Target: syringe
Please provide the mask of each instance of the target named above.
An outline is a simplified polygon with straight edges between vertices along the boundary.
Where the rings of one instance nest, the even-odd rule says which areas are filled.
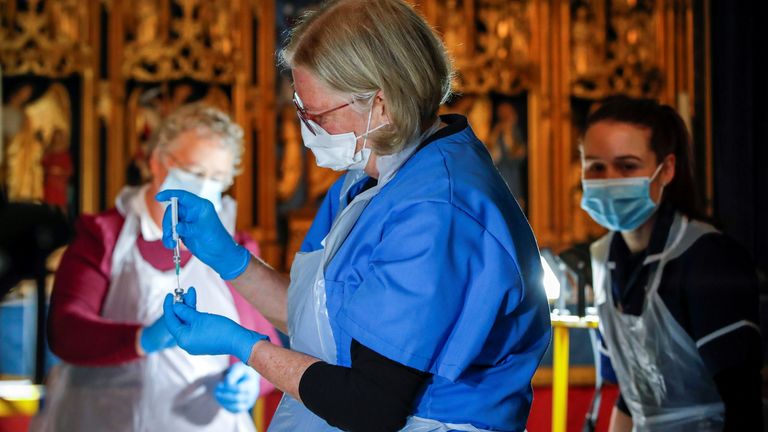
[[[180,253],[180,239],[176,229],[178,222],[178,197],[171,197],[172,221],[172,238],[175,243],[173,251],[173,261],[175,265],[175,269],[177,280],[177,286],[174,290],[174,300],[181,303],[183,291],[180,284],[180,264],[181,260]]]

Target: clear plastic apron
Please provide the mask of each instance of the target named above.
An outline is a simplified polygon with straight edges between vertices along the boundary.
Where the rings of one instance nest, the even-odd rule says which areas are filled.
[[[612,364],[616,372],[622,395],[632,415],[633,431],[676,432],[690,431],[705,432],[721,431],[724,423],[724,406],[715,385],[704,364],[693,341],[670,313],[658,293],[658,289],[665,265],[682,254],[702,235],[716,231],[710,225],[688,220],[679,214],[674,219],[663,253],[646,257],[644,264],[650,266],[646,296],[641,315],[637,316],[622,313],[614,306],[610,274],[607,264],[612,233],[595,243],[592,248],[594,283],[596,290],[601,331],[609,350]]]
[[[229,364],[229,356],[193,356],[175,347],[151,354],[144,358],[122,365],[102,367],[85,367],[63,364],[56,381],[50,386],[41,430],[50,431],[256,431],[248,412],[234,414],[223,409],[213,397],[213,389],[221,380]],[[138,322],[146,326],[151,324],[161,316],[163,298],[176,286],[175,271],[161,272],[144,260],[136,246],[141,221],[132,204],[136,194],[143,194],[144,189],[129,188],[118,199],[118,207],[126,209],[126,219],[113,252],[111,284],[102,309],[102,317],[119,322]],[[229,289],[217,274],[193,256],[180,273],[182,287],[195,286],[198,292],[198,303],[201,310],[226,316],[238,322],[239,318]],[[228,199],[220,216],[229,229],[234,228],[235,203]]]
[[[336,344],[330,325],[326,303],[326,295],[324,271],[331,261],[364,210],[370,201],[390,179],[395,176],[391,175],[380,178],[379,184],[361,193],[339,213],[323,243],[324,248],[316,251],[296,254],[291,270],[291,281],[288,291],[288,326],[291,348],[318,358],[330,364],[336,364]],[[340,431],[317,416],[296,400],[285,393],[270,424],[269,432],[283,432],[306,431],[317,432]],[[445,424],[438,421],[411,416],[402,431],[437,432],[453,430],[483,432],[469,424],[461,425]],[[341,197],[345,196],[350,187],[363,178],[364,174],[359,171],[350,171],[341,189]]]

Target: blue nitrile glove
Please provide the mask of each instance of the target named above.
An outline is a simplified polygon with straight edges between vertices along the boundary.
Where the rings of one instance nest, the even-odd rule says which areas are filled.
[[[254,369],[243,363],[237,362],[231,366],[226,372],[222,381],[216,386],[214,394],[216,399],[223,408],[233,413],[239,413],[250,409],[255,403],[258,397],[260,388],[260,375]]]
[[[177,232],[184,244],[193,255],[212,268],[225,280],[231,280],[240,275],[246,268],[250,260],[250,254],[247,249],[235,242],[220,220],[211,202],[186,191],[178,190],[166,190],[156,194],[156,200],[163,202],[170,201],[171,197],[178,197],[178,219]],[[163,218],[163,243],[168,249],[173,249],[171,209],[168,205]]]
[[[164,303],[164,316],[167,327],[181,348],[193,355],[219,355],[226,354],[235,356],[243,362],[247,364],[253,347],[258,341],[270,339],[265,335],[246,329],[230,319],[219,315],[197,312],[196,307],[196,292],[194,288],[190,288],[183,296],[183,303],[174,303],[172,294],[167,294]]]
[[[163,317],[161,316],[152,324],[142,329],[140,337],[140,345],[145,354],[148,354],[168,348],[176,345],[176,341],[170,333],[167,328]]]

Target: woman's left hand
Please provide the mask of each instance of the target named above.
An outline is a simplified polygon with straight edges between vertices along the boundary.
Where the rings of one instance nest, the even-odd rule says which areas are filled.
[[[236,413],[242,412],[251,408],[255,403],[258,397],[260,389],[260,375],[254,369],[243,363],[238,362],[229,367],[221,382],[216,386],[214,394],[215,398],[223,408],[231,412]]]
[[[197,312],[196,307],[196,288],[190,288],[187,293],[183,295],[183,303],[174,303],[172,294],[167,294],[164,303],[164,317],[168,330],[174,337],[181,348],[193,355],[219,355],[223,354],[232,355],[247,364],[254,345],[261,340],[269,340],[267,336],[244,328],[230,319],[219,315]]]
[[[175,346],[176,342],[168,330],[163,317],[159,317],[154,323],[149,326],[142,328],[139,337],[139,342],[141,349],[143,355],[147,355],[161,350]]]

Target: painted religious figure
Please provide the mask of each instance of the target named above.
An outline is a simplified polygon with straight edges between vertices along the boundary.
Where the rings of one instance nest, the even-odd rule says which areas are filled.
[[[34,97],[34,88],[30,85],[23,85],[10,95],[7,103],[4,107],[4,113],[10,113],[9,130],[4,132],[4,178],[8,199],[12,201],[29,201],[44,202],[66,208],[69,201],[69,185],[73,172],[73,163],[70,152],[71,130],[71,117],[69,93],[62,84],[53,83],[38,97]]]
[[[504,101],[499,103],[496,108],[496,122],[489,135],[487,143],[495,165],[506,182],[510,190],[523,208],[525,208],[526,186],[526,162],[527,152],[526,143],[521,129],[518,123],[519,117],[516,109],[512,103]]]

